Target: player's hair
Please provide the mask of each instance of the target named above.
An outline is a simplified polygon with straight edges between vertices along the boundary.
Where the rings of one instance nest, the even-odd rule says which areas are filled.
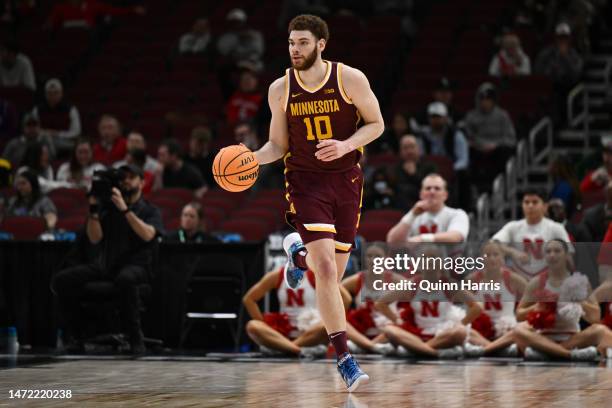
[[[542,201],[546,203],[548,200],[548,192],[547,194],[544,190],[534,187],[527,187],[524,191],[522,197],[523,200],[526,196],[531,195],[538,196]]]
[[[290,22],[288,28],[288,32],[290,35],[291,31],[310,31],[314,35],[317,40],[323,39],[327,42],[329,39],[329,30],[327,24],[324,20],[317,16],[304,14],[305,15],[299,15],[293,18]]]

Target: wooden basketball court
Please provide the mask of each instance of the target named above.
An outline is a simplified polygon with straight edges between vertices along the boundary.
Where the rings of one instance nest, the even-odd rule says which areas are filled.
[[[252,407],[459,407],[465,406],[526,407],[552,406],[557,407],[609,407],[612,394],[612,361],[598,365],[551,363],[526,363],[519,360],[491,360],[442,362],[438,361],[411,362],[397,359],[362,358],[362,365],[373,381],[353,396],[345,392],[331,360],[302,361],[283,359],[176,357],[148,357],[136,360],[122,359],[115,357],[60,357],[23,360],[16,367],[0,370],[0,406],[13,406],[18,403],[27,406],[148,406],[169,407],[182,406],[215,407],[247,406]],[[42,389],[72,390],[71,400],[8,400],[10,389]]]

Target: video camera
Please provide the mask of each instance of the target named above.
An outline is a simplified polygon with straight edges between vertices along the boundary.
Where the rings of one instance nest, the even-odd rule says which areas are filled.
[[[94,172],[92,182],[92,186],[89,194],[93,196],[98,200],[99,204],[103,207],[112,203],[111,199],[112,195],[112,190],[114,187],[120,190],[125,197],[125,193],[121,186],[121,182],[125,179],[127,175],[125,171],[118,169],[112,168],[105,170],[99,170]]]

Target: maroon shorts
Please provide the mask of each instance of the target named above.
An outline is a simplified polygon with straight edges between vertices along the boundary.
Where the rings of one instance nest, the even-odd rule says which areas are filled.
[[[335,173],[321,173],[298,171],[293,170],[286,173],[287,199],[289,203],[289,210],[286,215],[287,222],[298,231],[304,243],[308,243],[319,239],[330,238],[334,240],[337,252],[349,252],[353,246],[359,222],[362,195],[363,177],[360,167],[356,166],[348,171]]]

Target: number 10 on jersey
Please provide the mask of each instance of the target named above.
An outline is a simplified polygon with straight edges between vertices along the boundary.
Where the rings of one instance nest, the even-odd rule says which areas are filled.
[[[321,140],[333,138],[333,133],[331,127],[331,123],[330,118],[327,114],[322,116],[315,116],[314,118],[306,117],[304,118],[304,122],[306,126],[307,132],[307,140],[315,140],[315,134],[313,134],[313,126],[312,122],[314,122],[314,128],[316,135],[316,140]]]

